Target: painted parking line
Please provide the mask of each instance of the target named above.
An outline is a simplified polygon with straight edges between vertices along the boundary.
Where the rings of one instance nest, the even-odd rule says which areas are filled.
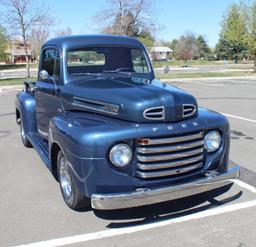
[[[203,86],[210,86],[219,87],[223,87],[224,85],[224,84],[209,82],[208,83],[199,81],[186,81],[182,82],[176,81],[171,82],[173,83],[182,84],[191,85],[198,84],[196,85]]]
[[[225,113],[221,113],[223,112],[220,113],[228,117],[237,119],[246,121],[254,123],[256,123],[256,120],[246,118],[242,117],[229,114]]]
[[[216,80],[217,81],[200,81],[198,82],[199,86],[211,86],[218,87],[222,87],[225,85],[223,84]],[[191,81],[189,82],[192,84],[195,82]]]
[[[69,245],[73,244],[84,243],[89,241],[96,240],[128,234],[135,233],[141,231],[149,230],[154,228],[161,227],[177,223],[185,222],[189,221],[196,220],[212,216],[221,215],[227,213],[252,207],[256,207],[256,200],[251,200],[251,201],[233,204],[232,205],[222,206],[193,214],[179,217],[172,219],[150,223],[137,226],[127,227],[122,228],[118,229],[112,229],[100,231],[99,232],[89,233],[60,238],[21,245],[15,246],[16,247],[52,247]],[[251,192],[256,194],[256,188],[242,181],[238,180],[234,180],[235,184]]]
[[[219,87],[223,87],[225,85],[221,84],[207,83],[200,83],[200,85],[208,87],[209,86]]]
[[[251,192],[256,194],[256,189],[255,187],[244,182],[238,179],[233,182],[240,187],[245,189]]]

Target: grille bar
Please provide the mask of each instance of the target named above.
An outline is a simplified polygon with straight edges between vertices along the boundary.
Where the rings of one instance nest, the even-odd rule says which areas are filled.
[[[170,176],[174,176],[176,177],[181,174],[188,173],[192,174],[198,170],[203,167],[204,157],[204,131],[197,131],[197,132],[185,134],[177,136],[158,138],[146,138],[138,139],[137,144],[137,155],[136,176],[143,179],[147,179]]]
[[[177,153],[169,154],[162,154],[151,156],[144,156],[138,155],[137,157],[139,161],[146,162],[162,161],[171,160],[188,157],[189,156],[200,154],[203,152],[203,148],[199,148],[194,150]]]
[[[189,143],[184,143],[170,146],[158,147],[149,147],[137,148],[137,152],[142,154],[146,154],[163,153],[177,151],[179,151],[192,148],[198,147],[203,145],[203,140],[198,140],[200,141],[197,141]]]
[[[148,164],[138,163],[137,165],[140,170],[148,171],[149,170],[153,170],[166,169],[175,167],[179,167],[193,163],[198,162],[203,160],[203,155],[200,155],[200,156],[192,158],[184,159],[177,161],[168,162],[160,163]]]
[[[198,163],[190,166],[189,166],[177,169],[171,169],[164,171],[145,172],[137,171],[137,176],[141,178],[150,178],[161,177],[174,175],[181,174],[188,172],[192,170],[198,169],[198,168],[202,167],[203,162]]]
[[[184,136],[168,138],[155,139],[151,139],[143,138],[138,140],[140,145],[155,145],[168,144],[181,142],[194,140],[199,139],[201,139],[203,136],[203,132],[199,132],[199,133]]]

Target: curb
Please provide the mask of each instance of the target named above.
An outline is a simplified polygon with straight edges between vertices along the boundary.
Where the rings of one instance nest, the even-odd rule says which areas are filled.
[[[189,78],[182,78],[160,79],[161,81],[170,82],[177,82],[190,81],[194,81],[198,80],[202,81],[213,80],[219,81],[220,80],[224,80],[241,79],[245,79],[256,80],[256,76],[232,76],[228,77],[205,77]]]

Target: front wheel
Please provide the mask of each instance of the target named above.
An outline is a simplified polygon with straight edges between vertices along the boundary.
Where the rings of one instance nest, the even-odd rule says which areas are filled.
[[[23,145],[26,147],[31,148],[32,146],[26,135],[26,133],[24,127],[23,119],[21,117],[20,120],[20,133]]]
[[[63,198],[65,202],[71,209],[76,210],[88,209],[90,207],[91,203],[90,199],[82,195],[79,191],[75,184],[71,174],[70,174],[67,160],[62,151],[59,151],[57,164],[59,183]]]

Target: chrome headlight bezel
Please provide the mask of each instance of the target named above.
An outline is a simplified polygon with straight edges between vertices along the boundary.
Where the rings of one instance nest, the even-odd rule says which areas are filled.
[[[128,144],[124,143],[120,143],[115,145],[110,149],[109,154],[109,159],[112,164],[113,165],[118,168],[123,168],[129,165],[132,159],[132,155],[133,155],[131,147]]]
[[[205,135],[204,140],[204,148],[210,153],[214,152],[218,150],[221,144],[222,138],[219,132],[215,130],[211,130]]]

